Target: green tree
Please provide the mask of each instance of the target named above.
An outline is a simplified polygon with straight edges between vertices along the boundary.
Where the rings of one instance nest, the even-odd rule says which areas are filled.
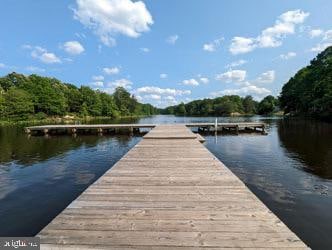
[[[27,79],[20,84],[20,88],[24,89],[26,91],[31,95],[33,100],[34,108],[35,113],[42,112],[48,115],[65,115],[67,106],[67,101],[61,88],[62,83],[57,80],[53,78],[43,77],[35,75],[30,75]]]
[[[177,115],[186,115],[186,109],[184,103],[182,102],[177,108],[175,112],[176,112]]]
[[[100,93],[100,97],[102,106],[102,115],[104,116],[115,117],[119,116],[119,113],[115,104],[113,96],[109,95],[105,93]]]
[[[116,117],[120,115],[146,115],[155,114],[160,111],[149,104],[142,104],[137,101],[135,97],[130,95],[130,93],[123,88],[117,88],[114,94],[110,95],[97,90],[94,90],[89,87],[83,86],[79,88],[72,84],[64,83],[54,78],[44,77],[36,75],[27,76],[13,72],[4,77],[0,77],[0,112],[1,118],[12,117],[22,115],[21,119],[26,119],[30,113],[34,114],[35,118],[42,119],[48,116],[57,115],[61,116],[69,112],[83,116],[102,116]],[[16,108],[12,102],[7,105],[7,98],[10,100],[18,100]],[[16,109],[10,110],[9,106]],[[26,100],[26,106],[23,105]],[[30,110],[32,102],[32,111]]]
[[[12,87],[6,92],[5,97],[5,113],[7,116],[15,118],[20,117],[25,117],[25,118],[29,115],[33,113],[33,104],[31,96],[25,91],[21,89],[18,89],[14,87]]]
[[[93,91],[90,87],[84,86],[83,85],[80,89],[80,91],[82,95],[82,100],[85,104],[87,107],[88,114],[94,116],[100,116],[102,113],[102,104],[100,96],[100,93],[98,92]]]
[[[0,120],[5,117],[5,92],[0,86]]]
[[[308,66],[301,69],[283,86],[280,97],[280,104],[286,113],[291,113],[308,115],[332,120],[332,45],[316,56],[316,58],[312,60]]]
[[[252,96],[249,95],[244,98],[243,99],[242,101],[243,109],[246,114],[252,114],[256,113],[256,102],[254,101]]]
[[[64,87],[64,95],[67,100],[67,102],[68,106],[67,111],[73,113],[79,113],[81,109],[81,107],[83,100],[82,94],[79,89],[75,86],[71,84],[66,84]]]
[[[274,97],[270,95],[266,97],[258,104],[258,113],[261,114],[269,114],[275,111],[278,105],[278,100]]]
[[[124,88],[122,87],[117,87],[113,95],[115,103],[121,115],[130,115],[129,106],[131,110],[132,108],[132,102],[130,93]]]

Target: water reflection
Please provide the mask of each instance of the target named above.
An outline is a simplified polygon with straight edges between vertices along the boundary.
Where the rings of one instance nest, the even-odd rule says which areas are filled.
[[[316,121],[292,120],[286,120],[288,119],[278,121],[278,133],[282,147],[286,148],[290,158],[295,158],[303,163],[301,166],[305,170],[313,173],[324,178],[332,179],[332,128],[331,124]]]
[[[29,139],[23,132],[21,128],[13,127],[0,128],[1,133],[0,144],[0,236],[34,236],[87,187],[97,179],[116,162],[132,147],[139,141],[142,137],[131,137],[127,135],[98,137],[93,135],[73,137],[69,136],[57,136],[48,138],[40,137],[33,137]]]
[[[206,136],[206,147],[228,167],[284,222],[314,249],[329,249],[332,244],[332,215],[330,211],[332,204],[332,124],[311,121],[285,120],[279,118],[254,116],[256,117],[218,118],[218,122],[263,121],[269,125],[267,136],[252,134]],[[141,137],[117,136],[79,135],[75,138],[70,136],[33,137],[29,139],[23,132],[22,127],[0,127],[0,236],[11,236],[34,235],[84,190],[107,170],[141,139]],[[190,117],[157,116],[143,118],[138,120],[128,119],[120,121],[90,121],[90,123],[136,123],[174,123],[197,122],[214,122],[215,117]]]

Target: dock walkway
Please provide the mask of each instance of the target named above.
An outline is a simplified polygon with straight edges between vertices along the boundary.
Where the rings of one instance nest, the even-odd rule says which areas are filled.
[[[277,218],[236,176],[199,142],[196,135],[183,125],[160,125],[151,130],[143,139],[97,181],[88,188],[37,235],[41,237],[42,249],[144,249],[169,250],[207,249],[211,250],[224,249],[307,249],[306,245]]]

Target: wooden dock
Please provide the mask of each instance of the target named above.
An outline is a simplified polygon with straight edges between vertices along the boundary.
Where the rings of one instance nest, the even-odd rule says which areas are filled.
[[[66,133],[73,134],[85,132],[89,132],[91,133],[96,132],[101,134],[106,133],[116,133],[121,130],[125,130],[131,133],[140,133],[140,129],[151,129],[159,125],[157,124],[71,124],[67,125],[47,125],[26,127],[25,129],[26,133],[35,135],[39,135],[56,134],[65,132]],[[263,123],[252,122],[250,123],[242,122],[244,123],[217,123],[217,121],[214,123],[196,123],[176,124],[185,126],[189,128],[197,128],[198,132],[214,132],[223,131],[234,132],[238,133],[241,131],[255,131],[265,133],[265,129],[266,125]]]
[[[306,245],[257,198],[236,176],[199,142],[196,135],[183,125],[161,125],[154,128],[144,138],[107,172],[86,190],[37,235],[41,238],[42,249],[141,249],[172,250],[207,249],[211,250],[222,249],[307,249]]]

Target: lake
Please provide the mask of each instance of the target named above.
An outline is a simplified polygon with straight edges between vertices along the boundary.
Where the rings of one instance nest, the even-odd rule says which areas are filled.
[[[292,230],[307,244],[314,249],[329,249],[332,245],[332,124],[315,121],[254,116],[250,117],[217,118],[219,122],[262,121],[269,125],[266,136],[257,134],[223,135],[204,135],[206,139],[205,146],[221,160],[228,167]],[[0,127],[0,236],[34,236],[45,226],[75,198],[114,164],[129,150],[143,138],[139,136],[119,135],[79,135],[75,137],[68,135],[46,137],[40,136],[28,137],[23,131],[23,126]],[[192,117],[155,116],[147,118],[106,121],[113,123],[172,123],[195,122],[214,122],[215,117]]]

